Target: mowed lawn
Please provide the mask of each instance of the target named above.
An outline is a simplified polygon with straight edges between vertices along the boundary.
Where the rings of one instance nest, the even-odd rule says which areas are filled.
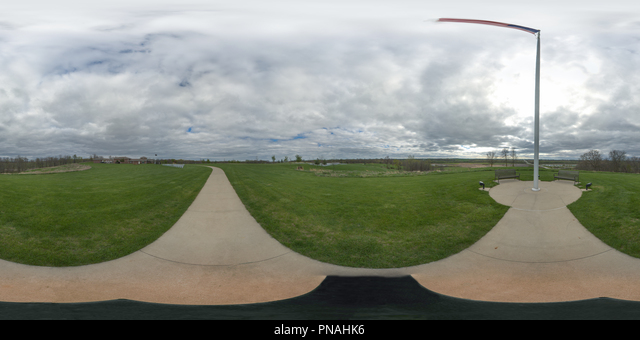
[[[593,234],[608,245],[631,256],[640,258],[640,174],[636,174],[601,172],[592,172],[580,171],[580,187],[584,188],[587,183],[592,182],[591,191],[583,193],[580,199],[568,206],[570,210],[580,222],[584,226]]]
[[[464,250],[483,236],[502,218],[508,208],[497,203],[485,192],[479,190],[479,180],[491,185],[494,177],[493,171],[461,171],[456,173],[430,174],[418,176],[388,176],[381,166],[343,165],[320,167],[305,165],[305,171],[296,170],[297,164],[231,164],[214,164],[223,169],[245,206],[267,232],[286,246],[299,253],[324,262],[353,267],[386,268],[411,266],[439,260]],[[320,176],[311,169],[337,172],[332,175],[327,172]]]
[[[353,267],[378,268],[406,267],[443,259],[467,248],[487,233],[509,209],[497,203],[485,192],[479,190],[479,180],[492,187],[495,167],[482,170],[457,169],[450,171],[417,175],[397,172],[375,165],[340,165],[323,167],[306,165],[304,171],[295,170],[298,164],[214,164],[223,169],[246,207],[266,231],[286,246],[299,253],[324,262]],[[127,255],[153,242],[174,224],[191,204],[210,175],[210,169],[202,166],[187,166],[183,169],[153,165],[121,165],[91,164],[92,169],[86,171],[40,175],[0,175],[0,258],[20,263],[45,266],[73,266],[103,262]],[[592,181],[592,189],[568,207],[589,231],[609,245],[632,256],[640,257],[640,174],[580,172],[581,187]],[[533,180],[532,169],[518,169],[522,180]],[[541,180],[551,181],[555,171],[540,170]]]
[[[199,166],[186,166],[182,169],[157,165],[90,164],[92,168],[84,171],[52,174],[30,175],[0,175],[0,258],[20,263],[43,266],[73,266],[103,262],[127,255],[142,248],[157,239],[179,219],[196,197],[211,173],[211,169]]]

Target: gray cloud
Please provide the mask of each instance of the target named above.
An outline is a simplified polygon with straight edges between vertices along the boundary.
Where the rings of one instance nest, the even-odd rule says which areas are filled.
[[[406,1],[429,15],[387,4],[352,1],[346,4],[323,2],[304,9],[290,2],[273,2],[270,8],[248,1],[254,7],[216,3],[194,3],[186,8],[165,2],[146,12],[144,1],[130,6],[122,3],[80,14],[72,11],[57,19],[54,12],[0,17],[0,41],[4,51],[0,58],[0,156],[43,156],[63,154],[148,156],[157,153],[160,157],[226,159],[270,159],[271,155],[336,158],[403,157],[483,157],[489,148],[518,147],[523,157],[533,152],[533,82],[535,39],[524,32],[477,25],[436,24],[423,21],[430,16],[451,16],[454,4],[436,6]],[[630,15],[622,27],[615,25],[615,16],[586,9],[584,19],[573,21],[569,7],[557,7],[553,15],[544,16],[542,74],[541,151],[543,157],[576,158],[585,150],[617,148],[638,155],[639,103],[637,99],[638,70],[637,36],[629,28],[639,25]],[[509,4],[513,22],[536,23]]]

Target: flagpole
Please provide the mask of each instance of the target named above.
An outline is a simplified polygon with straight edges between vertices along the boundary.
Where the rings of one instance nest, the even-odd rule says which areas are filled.
[[[539,109],[540,75],[540,31],[538,31],[537,36],[536,70],[535,91],[535,110],[534,133],[534,187],[531,189],[534,191],[539,191],[540,189],[538,184],[539,178]]]
[[[534,137],[534,184],[533,191],[540,191],[539,184],[539,114],[539,91],[540,83],[539,85],[540,71],[540,30],[522,26],[498,22],[482,20],[444,18],[439,18],[437,22],[448,22],[469,23],[490,25],[521,30],[527,32],[531,33],[537,36],[536,72],[535,89],[535,106]]]

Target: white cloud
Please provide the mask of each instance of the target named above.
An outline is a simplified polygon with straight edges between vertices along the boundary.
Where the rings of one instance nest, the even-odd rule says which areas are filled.
[[[256,2],[195,1],[186,6],[173,1],[151,2],[136,0],[89,6],[73,1],[13,3],[0,17],[0,156],[43,156],[63,154],[148,156],[157,153],[163,157],[225,159],[270,159],[271,155],[336,158],[401,157],[411,154],[420,157],[483,157],[487,149],[513,146],[521,150],[522,158],[532,153],[535,36],[520,31],[480,25],[434,23],[436,17],[460,17],[502,21],[542,29],[541,110],[541,154],[545,157],[578,157],[583,149],[621,148],[631,155],[640,155],[636,134],[640,124],[636,72],[640,61],[637,51],[638,8],[627,9],[622,17],[615,2],[601,5],[581,2],[579,19],[571,4],[543,3],[536,6],[497,1],[482,7],[474,2],[448,2],[439,5],[415,1],[388,2],[340,1],[306,2],[290,1]]]

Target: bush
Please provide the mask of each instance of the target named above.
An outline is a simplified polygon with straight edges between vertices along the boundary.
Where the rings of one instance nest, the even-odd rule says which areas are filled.
[[[403,170],[408,171],[428,171],[432,169],[432,167],[429,161],[423,160],[418,160],[413,157],[415,156],[410,155],[408,159],[407,159],[402,162],[402,166]]]

